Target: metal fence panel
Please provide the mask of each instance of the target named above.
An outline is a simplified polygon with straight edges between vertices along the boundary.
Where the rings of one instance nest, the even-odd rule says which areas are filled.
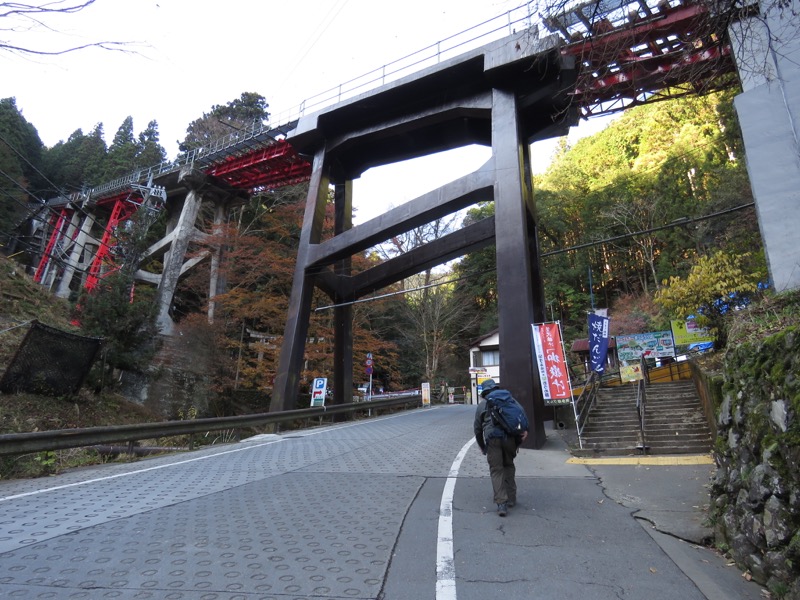
[[[100,338],[85,337],[48,326],[33,320],[30,328],[0,381],[0,392],[8,394],[24,392],[56,396],[73,394],[77,392],[85,379],[93,363],[102,342]]]

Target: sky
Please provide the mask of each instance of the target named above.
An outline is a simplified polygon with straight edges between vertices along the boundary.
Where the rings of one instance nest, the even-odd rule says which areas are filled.
[[[135,135],[156,119],[162,144],[172,160],[189,124],[219,104],[226,104],[249,91],[265,96],[276,121],[284,114],[295,114],[302,101],[468,29],[479,35],[504,23],[502,16],[524,4],[524,0],[406,0],[395,3],[378,0],[149,0],[97,0],[94,4],[75,14],[51,15],[38,26],[32,23],[0,23],[0,41],[45,51],[102,41],[125,42],[124,52],[89,48],[59,56],[24,56],[0,50],[0,98],[15,97],[17,106],[49,148],[81,128],[87,134],[100,122],[109,143],[126,117],[132,116]],[[478,168],[489,157],[488,149],[472,147],[425,159],[422,169],[417,161],[372,169],[354,183],[355,222],[360,222]],[[533,171],[542,172],[549,162],[557,140],[548,140],[533,146]],[[605,121],[587,121],[569,133],[572,141],[605,125]],[[511,32],[501,30],[494,38]]]

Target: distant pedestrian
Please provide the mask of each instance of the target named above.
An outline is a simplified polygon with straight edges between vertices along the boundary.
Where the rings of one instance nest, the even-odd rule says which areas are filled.
[[[519,447],[528,435],[528,422],[523,409],[508,391],[500,388],[492,378],[482,381],[481,400],[476,410],[474,422],[474,434],[477,442],[488,462],[494,497],[498,515],[502,517],[506,516],[508,509],[516,504],[517,498],[514,461]],[[522,425],[518,433],[508,433],[505,428],[496,422],[490,411],[490,404],[497,405],[502,403],[515,405],[515,410],[521,411]]]

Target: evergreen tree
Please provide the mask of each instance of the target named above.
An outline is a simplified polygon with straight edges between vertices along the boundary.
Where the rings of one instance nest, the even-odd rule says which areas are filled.
[[[250,131],[267,123],[269,119],[268,106],[265,98],[259,94],[245,91],[240,97],[224,105],[214,105],[209,113],[204,113],[202,117],[194,121],[188,126],[186,137],[179,147],[182,152],[205,146],[214,141],[235,134]]]
[[[23,116],[17,107],[15,98],[0,99],[0,246],[5,247],[9,243],[13,230],[29,211],[29,202],[34,202],[36,206],[45,192],[40,171],[43,145],[35,128]]]
[[[132,293],[129,277],[117,272],[104,277],[95,290],[88,292],[84,291],[79,300],[78,318],[83,332],[87,335],[103,338],[104,363],[107,367],[129,370],[141,370],[146,367],[155,350],[151,342],[156,335],[155,316],[154,290],[141,286]]]
[[[148,168],[165,162],[167,157],[166,150],[161,146],[158,128],[158,124],[156,120],[152,120],[148,124],[145,130],[140,133],[138,137],[135,160],[135,168]]]
[[[107,154],[104,175],[105,180],[112,180],[121,177],[130,173],[135,169],[138,147],[134,135],[132,116],[128,116],[119,127],[109,148]]]
[[[80,128],[72,133],[66,142],[61,141],[51,148],[45,151],[44,158],[45,171],[48,179],[60,189],[69,193],[97,185],[105,181],[105,165],[107,150],[106,144],[103,138],[103,124],[97,124],[90,134],[86,136]]]

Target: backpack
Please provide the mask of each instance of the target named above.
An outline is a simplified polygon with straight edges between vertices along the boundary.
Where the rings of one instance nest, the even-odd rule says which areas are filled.
[[[508,392],[504,390],[497,390],[502,393],[489,393],[486,399],[487,409],[493,424],[503,430],[506,434],[514,436],[519,436],[530,428],[527,416],[523,408],[515,398]]]

